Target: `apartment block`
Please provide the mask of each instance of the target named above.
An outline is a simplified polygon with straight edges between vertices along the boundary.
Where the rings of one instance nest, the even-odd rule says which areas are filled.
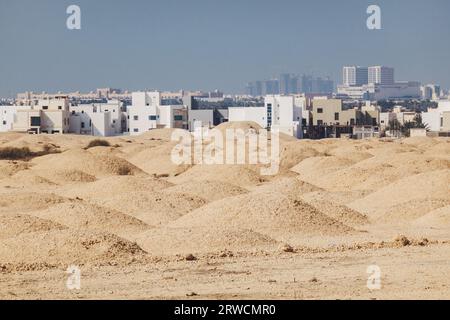
[[[118,135],[124,132],[127,132],[127,114],[123,110],[123,104],[117,100],[113,100],[106,103],[83,104],[75,105],[70,107],[70,133],[100,136],[111,136]]]
[[[29,108],[21,109],[16,110],[12,127],[12,131],[36,133],[61,134],[69,132],[69,118],[70,114],[69,109],[69,102],[66,96],[58,96],[53,99],[44,99],[38,100],[37,104],[34,105]]]
[[[302,126],[302,111],[301,107],[296,106],[294,102],[294,96],[290,95],[267,95],[265,98],[264,107],[241,107],[229,108],[229,122],[240,121],[252,121],[257,123],[264,128],[269,128],[273,130],[278,130],[282,133],[299,138],[303,137]]]
[[[175,128],[188,129],[188,118],[187,107],[184,105],[162,105],[160,92],[155,91],[153,92],[132,92],[132,105],[128,107],[127,112],[128,124],[130,135],[138,135],[153,129],[162,128]]]

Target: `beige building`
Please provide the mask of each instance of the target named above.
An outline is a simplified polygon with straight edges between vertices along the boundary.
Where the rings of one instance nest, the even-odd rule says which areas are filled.
[[[61,134],[69,132],[69,103],[67,97],[63,96],[58,96],[53,99],[43,99],[38,101],[36,105],[34,105],[27,109],[17,110],[12,128],[13,131],[18,131],[27,132],[56,134],[57,133]]]
[[[356,108],[343,110],[342,105],[342,100],[338,99],[314,99],[312,102],[312,112],[313,126],[324,125],[331,126],[335,125],[339,126],[370,125],[376,126],[379,122],[380,110],[377,106],[364,106],[360,109]]]

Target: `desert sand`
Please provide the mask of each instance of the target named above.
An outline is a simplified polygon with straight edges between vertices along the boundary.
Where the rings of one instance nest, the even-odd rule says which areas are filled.
[[[280,172],[275,176],[261,176],[258,165],[175,165],[169,155],[176,143],[170,140],[172,130],[158,129],[133,138],[128,136],[104,138],[111,145],[86,149],[93,137],[69,135],[32,135],[9,133],[0,135],[0,147],[28,147],[31,151],[58,150],[53,153],[20,160],[0,159],[0,299],[425,299],[450,299],[450,138],[410,138],[399,140],[376,139],[365,140],[328,139],[319,141],[297,140],[282,136],[280,141],[281,161]],[[81,290],[70,290],[66,287],[67,269],[72,264],[81,269]],[[368,289],[367,267],[377,265],[381,271],[381,289]],[[220,129],[229,127],[252,128],[252,123],[224,124]]]

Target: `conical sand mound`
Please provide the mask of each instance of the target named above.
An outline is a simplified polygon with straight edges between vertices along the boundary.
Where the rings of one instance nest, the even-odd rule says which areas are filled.
[[[450,205],[447,205],[449,206],[442,207],[430,212],[423,216],[417,219],[413,222],[414,225],[421,226],[437,228],[450,227]]]
[[[237,185],[244,188],[257,185],[267,180],[268,178],[260,175],[256,168],[252,168],[248,166],[232,165],[196,165],[184,173],[170,179],[168,180],[176,184],[187,183],[192,181],[197,182],[214,181]]]
[[[393,221],[397,220],[401,221],[415,219],[433,210],[447,205],[449,201],[448,196],[450,192],[450,170],[439,170],[415,175],[402,179],[383,188],[376,192],[354,202],[348,206],[360,212],[367,214],[370,218],[377,219],[381,218]]]
[[[141,191],[134,190],[127,192],[111,192],[108,194],[107,189],[95,193],[83,192],[82,188],[80,191],[70,190],[64,194],[73,196],[109,209],[114,209],[132,216],[142,221],[151,226],[161,226],[171,221],[178,219],[183,215],[195,209],[200,207],[207,202],[203,199],[192,195],[180,193],[170,192],[163,190],[141,189]]]
[[[207,181],[195,181],[182,183],[166,189],[167,192],[182,193],[204,198],[211,202],[229,197],[238,195],[243,194],[248,192],[247,190],[241,187],[231,184],[205,180]]]
[[[48,220],[28,215],[20,214],[0,214],[0,239],[12,238],[26,233],[41,232],[53,230],[60,230],[65,229],[65,227],[53,221]]]
[[[101,232],[111,232],[126,237],[126,235],[134,235],[149,229],[145,223],[135,218],[112,209],[109,209],[77,200],[53,206],[45,210],[32,212],[32,215],[75,229],[86,230]]]
[[[268,236],[260,234],[254,231],[242,229],[232,229],[225,226],[216,227],[215,225],[210,227],[178,228],[165,228],[150,230],[140,235],[137,242],[143,249],[156,255],[185,255],[191,253],[195,254],[202,253],[219,253],[223,251],[242,252],[258,250],[272,250],[277,247],[277,242]]]
[[[256,189],[248,194],[238,196],[214,202],[194,211],[169,225],[173,227],[224,226],[228,228],[248,229],[274,237],[289,233],[312,234],[338,234],[350,232],[351,228],[329,217],[303,201],[300,196],[301,183],[295,179],[289,179],[281,182],[276,182],[274,186],[267,185]]]
[[[119,195],[129,195],[135,192],[140,192],[145,191],[149,193],[153,191],[158,191],[166,188],[172,186],[172,184],[164,180],[147,177],[125,176],[113,176],[111,177],[107,177],[100,180],[78,186],[70,186],[61,190],[60,194],[68,197],[86,199],[95,199],[110,198]]]
[[[111,234],[103,233],[94,233],[83,231],[65,230],[42,232],[23,234],[14,238],[10,238],[0,242],[0,260],[2,264],[15,266],[22,269],[24,265],[30,267],[43,265],[58,266],[66,268],[70,265],[122,265],[130,263],[137,259],[142,259],[146,254],[138,245]]]
[[[128,161],[148,174],[152,175],[165,176],[173,176],[182,173],[188,169],[190,165],[179,165],[173,162],[171,157],[171,153],[176,143],[169,143],[162,145],[143,149],[135,154],[127,157]]]
[[[53,179],[58,180],[59,172],[64,174],[75,170],[96,177],[102,177],[110,175],[134,175],[142,173],[142,171],[130,163],[123,159],[112,155],[95,155],[86,150],[80,149],[73,149],[59,154],[55,154],[37,158],[32,161],[34,165],[32,170],[38,173],[38,174],[51,180]]]
[[[67,201],[67,199],[53,194],[22,192],[18,193],[14,192],[12,193],[4,193],[0,194],[0,213],[5,212],[9,212],[13,213],[24,212],[43,209],[47,208],[50,206],[61,203]]]
[[[315,208],[322,212],[326,214],[330,217],[344,224],[351,226],[357,226],[367,224],[369,221],[365,215],[358,212],[348,207],[344,204],[340,204],[335,201],[330,193],[325,191],[318,191],[314,192],[308,193],[302,196],[302,199]]]

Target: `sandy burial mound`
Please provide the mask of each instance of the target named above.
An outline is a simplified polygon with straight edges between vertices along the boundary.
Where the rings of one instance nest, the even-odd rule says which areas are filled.
[[[61,230],[66,228],[59,224],[52,221],[28,215],[20,214],[0,214],[0,239],[4,239],[13,237],[18,236],[21,234],[37,232],[41,231],[41,232],[53,230]]]
[[[130,234],[134,235],[149,229],[149,226],[143,222],[135,218],[115,210],[91,204],[78,200],[72,200],[72,201],[57,205],[41,211],[36,211],[31,214],[40,218],[48,220],[75,229],[81,229],[102,232],[111,232],[125,237]]]
[[[16,148],[27,147],[34,151],[41,151],[45,145],[53,146],[62,151],[69,149],[85,147],[92,138],[93,137],[88,136],[72,135],[68,134],[60,135],[34,135],[24,134],[8,133],[2,135],[4,142],[0,147],[18,147]]]
[[[297,173],[302,180],[315,185],[325,188],[329,185],[329,181],[325,177],[327,175],[339,170],[350,166],[357,162],[349,159],[340,158],[333,156],[324,156],[322,157],[311,157],[306,159],[302,161],[297,165],[292,168],[293,172]]]
[[[125,213],[134,217],[142,221],[151,226],[161,226],[207,203],[204,199],[191,194],[165,191],[166,188],[174,185],[161,179],[127,176],[125,177],[111,177],[74,187],[65,188],[60,191],[60,194],[71,198],[78,198],[96,205]]]
[[[171,153],[175,145],[174,143],[172,144],[162,145],[149,148],[146,148],[139,152],[131,156],[127,156],[127,160],[131,163],[145,172],[152,175],[163,176],[172,176],[180,174],[187,170],[191,166],[186,164],[178,165],[172,161],[171,157]]]
[[[413,224],[419,226],[431,227],[436,228],[446,228],[450,227],[450,204],[449,206],[442,207],[432,211],[414,221]]]
[[[91,181],[93,177],[102,177],[114,175],[132,175],[143,174],[140,169],[123,159],[112,155],[90,153],[89,150],[78,149],[74,149],[58,154],[54,154],[41,157],[32,160],[33,166],[31,170],[41,176],[53,181],[63,183],[67,182],[67,176],[75,175],[79,174],[88,177],[87,181]]]
[[[17,213],[21,213],[48,208],[50,206],[61,203],[67,201],[67,199],[63,197],[52,194],[39,193],[25,192],[13,192],[9,193],[0,193],[0,213],[6,212]]]
[[[52,266],[58,266],[66,268],[71,264],[80,265],[88,264],[93,265],[121,265],[131,263],[136,260],[143,259],[146,254],[138,245],[114,235],[106,233],[94,233],[85,231],[63,230],[54,230],[46,232],[39,232],[22,234],[14,238],[10,238],[0,242],[0,260],[2,265],[12,265],[12,267],[17,269],[26,268],[32,269],[43,265]]]
[[[326,191],[317,191],[302,195],[303,200],[315,208],[342,223],[351,226],[357,226],[367,224],[369,221],[367,217],[363,214],[352,209],[348,207],[344,204],[339,204],[339,201],[336,201],[336,196]]]
[[[94,199],[107,198],[121,194],[130,195],[136,192],[140,192],[145,191],[149,193],[167,188],[174,185],[162,179],[156,179],[152,177],[121,176],[113,176],[101,179],[94,182],[76,186],[69,186],[65,188],[60,188],[59,194],[69,197],[75,198],[76,197],[83,199]]]
[[[206,226],[228,228],[232,230],[243,229],[252,230],[276,238],[288,234],[343,234],[353,229],[329,217],[305,202],[301,198],[302,193],[311,192],[312,187],[294,178],[285,178],[255,189],[250,193],[220,200],[207,205],[198,209],[170,224],[171,227],[202,227]]]
[[[139,235],[136,241],[144,250],[158,256],[171,255],[182,255],[204,253],[220,254],[228,251],[235,252],[245,252],[263,250],[273,250],[278,247],[278,242],[266,235],[247,229],[232,229],[225,226],[208,226],[206,227],[179,228],[167,227],[151,230]]]
[[[424,156],[418,153],[412,153],[384,154],[376,156],[357,162],[353,160],[333,156],[331,157],[308,158],[292,169],[304,180],[329,190],[343,189],[348,190],[362,190],[375,191],[393,182],[408,176],[423,172],[450,168],[450,160],[436,159]]]
[[[404,178],[383,188],[376,192],[371,194],[364,198],[357,200],[348,206],[360,212],[365,213],[374,221],[406,221],[416,219],[435,209],[446,206],[450,203],[449,195],[450,193],[450,170],[446,169],[418,174]]]
[[[254,167],[242,165],[196,165],[185,172],[175,177],[169,179],[170,182],[177,184],[188,183],[192,181],[197,182],[213,181],[235,185],[244,188],[260,184],[271,177],[260,176],[258,169]]]
[[[182,193],[192,195],[203,198],[209,202],[215,201],[229,197],[238,195],[243,194],[248,192],[247,190],[241,187],[231,184],[222,182],[212,181],[193,181],[189,182],[182,183],[166,189],[167,192]]]

